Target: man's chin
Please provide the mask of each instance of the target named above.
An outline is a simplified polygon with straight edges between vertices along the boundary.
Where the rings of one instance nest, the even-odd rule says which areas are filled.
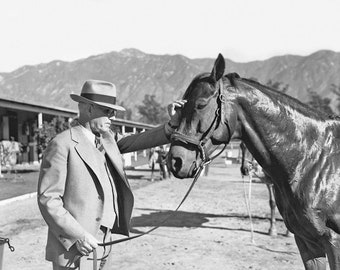
[[[103,134],[109,132],[110,130],[110,126],[104,126],[102,127],[97,131],[99,134]]]

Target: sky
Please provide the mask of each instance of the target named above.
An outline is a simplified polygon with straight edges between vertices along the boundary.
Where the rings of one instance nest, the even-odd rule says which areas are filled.
[[[55,60],[72,61],[104,53],[121,50],[125,48],[135,48],[150,54],[180,54],[190,58],[215,58],[221,52],[224,57],[237,62],[245,62],[268,59],[273,56],[291,54],[305,56],[322,49],[340,52],[340,0],[140,0],[0,0],[0,72],[10,72],[24,65],[34,65]]]

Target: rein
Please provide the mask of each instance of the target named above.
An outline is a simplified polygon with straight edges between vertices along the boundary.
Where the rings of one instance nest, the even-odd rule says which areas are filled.
[[[175,210],[168,216],[159,223],[160,224],[156,226],[147,231],[137,235],[125,238],[123,238],[115,240],[108,242],[100,243],[97,245],[105,247],[106,246],[115,244],[138,238],[144,235],[148,234],[157,229],[167,221],[171,217],[175,214],[184,202],[188,196],[192,189],[194,185],[198,179],[200,175],[200,173],[206,164],[205,163],[202,167],[201,165],[195,176],[195,177],[188,190],[179,204]]]
[[[119,239],[107,242],[99,243],[98,242],[98,246],[107,247],[105,246],[110,246],[127,241],[138,238],[145,235],[149,234],[154,231],[160,227],[167,221],[176,214],[179,209],[182,205],[189,195],[195,184],[200,176],[202,171],[206,165],[207,165],[221,153],[225,148],[227,144],[224,147],[218,154],[204,162],[202,161],[194,177],[194,179],[191,184],[183,198],[175,210],[169,215],[164,219],[156,226],[147,231],[137,235],[129,237]],[[101,258],[97,258],[97,253],[95,249],[93,251],[93,270],[97,270],[97,261],[105,259],[105,257]]]
[[[188,190],[179,204],[175,210],[164,219],[156,226],[147,231],[137,235],[129,237],[119,239],[108,242],[99,243],[98,246],[102,246],[104,247],[109,246],[123,242],[138,238],[145,235],[149,234],[160,227],[167,221],[176,214],[178,210],[187,198],[192,189],[197,181],[202,171],[206,165],[210,163],[210,161],[206,163],[201,163],[201,164],[195,175],[194,179],[191,184]],[[103,260],[107,257],[99,258],[97,258],[97,253],[95,249],[93,251],[93,259],[89,259],[89,260],[93,260],[93,270],[97,270],[97,261],[99,260]]]

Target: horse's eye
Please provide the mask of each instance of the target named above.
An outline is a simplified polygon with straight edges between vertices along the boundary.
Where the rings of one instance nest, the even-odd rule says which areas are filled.
[[[207,104],[205,103],[200,103],[198,104],[197,104],[196,108],[199,110],[204,109],[202,108],[206,107]]]

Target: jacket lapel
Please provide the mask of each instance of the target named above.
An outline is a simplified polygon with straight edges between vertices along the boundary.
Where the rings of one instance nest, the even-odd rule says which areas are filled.
[[[122,157],[118,148],[116,142],[114,138],[114,134],[110,131],[102,135],[102,141],[105,151],[109,157],[113,165],[122,178],[126,181],[123,166],[123,162]]]
[[[75,143],[76,141],[75,149],[81,158],[93,171],[96,175],[100,182],[102,178],[101,176],[102,172],[101,167],[102,169],[102,167],[99,161],[101,160],[100,158],[96,158],[98,154],[94,146],[91,145],[91,144],[85,136],[82,131],[82,127],[78,125],[79,126],[72,127],[71,130],[71,138]]]
[[[104,170],[101,170],[102,166],[100,163],[101,158],[96,158],[100,153],[96,151],[95,147],[89,146],[90,143],[83,133],[80,125],[71,128],[71,136],[72,140],[76,142],[75,148],[79,155],[82,159],[94,172],[100,181],[102,178],[101,176]],[[102,135],[101,141],[105,150],[111,161],[114,167],[125,183],[129,186],[124,171],[123,166],[123,162],[122,157],[118,148],[115,140],[112,131],[110,131]]]

